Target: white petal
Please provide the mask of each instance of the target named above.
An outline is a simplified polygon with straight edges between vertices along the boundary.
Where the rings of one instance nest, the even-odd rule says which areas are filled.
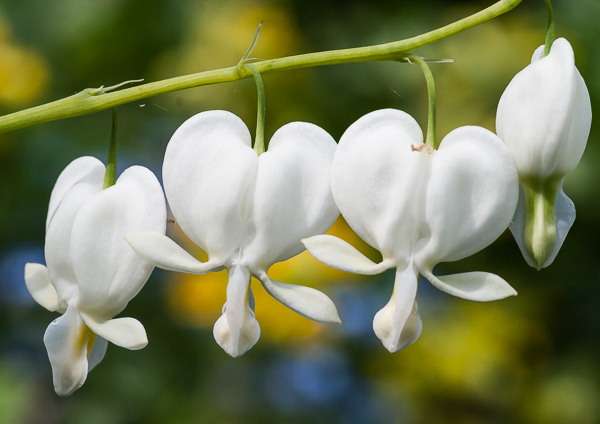
[[[96,340],[90,353],[88,357],[88,373],[93,369],[101,362],[105,355],[107,348],[108,344],[107,340],[101,337],[96,337]]]
[[[148,344],[147,336],[143,325],[137,320],[133,318],[118,318],[100,322],[85,313],[79,313],[87,326],[95,333],[102,338],[118,346],[133,350],[140,350]]]
[[[507,145],[514,157],[520,177],[524,179],[535,177],[543,179],[552,176],[560,178],[572,171],[582,155],[591,123],[591,109],[587,89],[575,67],[573,51],[567,40],[560,38],[555,41],[549,54],[542,58],[534,57],[534,62],[516,75],[503,93],[498,108],[496,125],[498,134]]]
[[[74,223],[71,244],[71,254],[79,288],[78,307],[101,322],[110,319],[123,310],[126,305],[142,288],[153,269],[153,265],[139,258],[123,237],[143,231],[165,234],[166,228],[166,206],[160,185],[152,172],[145,168],[135,166],[128,169],[120,176],[115,185],[94,195],[80,210]]]
[[[74,307],[69,307],[64,315],[53,321],[46,330],[44,337],[44,341],[52,368],[55,392],[61,396],[69,396],[85,382],[88,371],[88,364],[87,355],[90,344],[94,342],[95,336],[84,323]]]
[[[238,266],[236,266],[229,271],[229,279],[227,289],[227,299],[224,309],[224,314],[216,321],[213,331],[214,337],[217,342],[230,356],[235,357],[241,356],[257,342],[260,336],[260,328],[253,311],[250,307],[249,300],[251,296],[249,287],[250,281],[250,274],[248,270]]]
[[[299,314],[307,318],[318,322],[331,323],[341,323],[336,307],[332,300],[325,294],[315,289],[298,285],[284,283],[272,280],[264,272],[260,277],[263,286],[268,293],[284,305]]]
[[[195,274],[199,275],[222,269],[222,263],[216,263],[210,260],[204,263],[199,261],[182,248],[170,238],[162,234],[147,232],[142,232],[125,237],[125,239],[138,256],[154,265],[166,270]]]
[[[327,235],[319,235],[304,239],[302,241],[309,252],[320,261],[333,268],[347,272],[366,275],[373,275],[377,274],[397,265],[390,259],[385,259],[379,264],[374,263],[351,245],[343,240],[333,236]]]
[[[567,197],[562,189],[562,184],[557,195],[554,212],[556,221],[557,235],[556,243],[551,254],[541,268],[545,268],[552,264],[558,253],[570,229],[574,222],[576,215],[575,207],[571,199]],[[524,234],[526,214],[526,207],[523,189],[520,187],[518,205],[509,227],[527,263],[532,267],[536,268],[536,265],[525,248],[524,239]]]
[[[273,263],[289,259],[304,250],[300,239],[327,231],[340,214],[333,199],[330,181],[331,165],[337,144],[327,132],[315,125],[302,122],[294,122],[281,127],[270,140],[268,151],[260,156],[256,180],[249,198],[251,211],[249,215],[243,251],[244,258],[252,267],[253,272],[262,269],[268,269]]]
[[[76,216],[82,206],[95,194],[102,190],[104,177],[104,165],[95,158],[83,157],[72,162],[61,174],[56,184],[51,197],[45,243],[45,255],[50,279],[57,292],[60,301],[65,301],[71,299],[77,291],[76,282],[70,251],[72,227]]]
[[[44,265],[35,263],[27,263],[25,266],[25,281],[27,289],[35,301],[42,306],[50,311],[56,311],[59,306],[58,295],[54,287],[51,283],[47,269]]]
[[[438,289],[454,296],[469,300],[481,302],[485,302],[503,299],[510,296],[516,296],[517,293],[507,282],[497,275],[485,272],[472,272],[450,275],[436,277],[429,270],[425,270],[421,273]]]
[[[174,216],[187,236],[208,253],[209,259],[222,263],[230,257],[240,244],[244,227],[246,203],[244,199],[248,187],[255,178],[258,157],[251,147],[251,139],[247,126],[236,116],[226,111],[210,111],[198,114],[187,120],[175,133],[167,146],[163,167],[163,179],[167,198]]]
[[[60,203],[67,192],[71,188],[82,181],[90,181],[97,182],[103,180],[105,171],[105,166],[101,161],[94,157],[87,156],[75,159],[61,172],[53,188],[50,199],[46,225],[47,230]]]
[[[418,309],[416,300],[417,288],[417,275],[411,263],[408,267],[402,270],[397,269],[393,295],[388,304],[375,315],[373,323],[373,328],[377,336],[381,341],[385,348],[392,353],[396,352],[410,345],[416,341],[420,335],[422,330],[422,322],[418,313]]]
[[[571,110],[570,125],[566,144],[572,149],[566,151],[564,156],[561,161],[561,169],[557,170],[557,173],[566,174],[570,173],[578,164],[584,152],[591,128],[592,114],[590,96],[586,85],[579,71],[575,68],[575,74],[576,86],[573,94],[574,98]]]
[[[434,153],[430,177],[427,185],[425,217],[421,230],[424,237],[415,248],[415,260],[419,269],[431,268],[439,262],[457,260],[474,254],[494,241],[508,226],[514,213],[518,199],[518,178],[514,163],[506,147],[498,137],[489,131],[479,127],[461,127],[448,134],[443,140],[438,151]]]
[[[362,117],[350,126],[342,136],[332,164],[332,192],[340,211],[352,229],[366,242],[380,251],[384,257],[407,260],[412,245],[415,241],[420,212],[420,198],[426,179],[431,155],[420,151],[413,151],[413,147],[418,148],[423,139],[421,129],[411,116],[399,110],[387,109],[370,113]]]

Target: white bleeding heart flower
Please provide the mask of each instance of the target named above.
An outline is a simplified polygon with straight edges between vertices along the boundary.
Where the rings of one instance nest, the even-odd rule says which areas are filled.
[[[327,296],[315,289],[271,280],[266,273],[272,264],[291,258],[303,251],[302,238],[323,233],[333,224],[339,214],[331,193],[330,171],[336,143],[328,133],[315,125],[299,122],[287,124],[275,133],[266,152],[259,156],[251,147],[251,134],[240,118],[226,111],[208,111],[193,116],[178,129],[170,140],[164,157],[163,176],[166,196],[174,216],[186,235],[208,254],[208,262],[201,263],[168,237],[146,232],[127,237],[127,241],[141,257],[164,269],[196,274],[228,269],[227,298],[223,313],[214,326],[214,335],[217,342],[229,355],[236,357],[243,354],[258,341],[260,328],[255,318],[250,280],[252,275],[257,277],[269,294],[297,313],[319,322],[340,322],[334,303]]]
[[[47,266],[29,262],[25,267],[25,283],[33,298],[42,306],[51,311],[57,311],[64,314],[50,324],[43,337],[52,367],[55,391],[62,396],[68,396],[84,384],[88,372],[102,360],[107,347],[107,341],[129,349],[142,349],[148,342],[142,323],[132,318],[114,318],[142,288],[148,279],[154,266],[138,257],[124,240],[124,236],[142,231],[164,234],[166,230],[166,204],[160,184],[152,172],[140,166],[131,167],[124,172],[113,186],[103,190],[105,165],[94,157],[81,157],[70,163],[60,175],[52,191],[46,226],[45,254]]]
[[[516,162],[521,187],[518,205],[510,228],[528,264],[538,269],[549,266],[554,260],[575,218],[575,207],[562,190],[563,178],[574,169],[582,157],[590,130],[592,114],[589,94],[583,79],[575,66],[573,49],[567,40],[560,38],[553,43],[550,53],[544,57],[544,46],[540,46],[534,53],[530,64],[513,78],[503,94],[498,106],[496,127],[499,137],[506,143]]]
[[[350,126],[340,140],[332,166],[332,192],[340,211],[352,229],[366,242],[381,252],[383,261],[375,264],[346,242],[333,236],[321,235],[302,240],[310,253],[329,266],[344,271],[368,275],[378,274],[389,268],[397,268],[394,290],[389,303],[375,315],[373,325],[375,333],[390,352],[396,352],[413,343],[419,337],[422,327],[416,301],[418,277],[421,273],[437,288],[452,295],[475,301],[490,301],[517,294],[510,285],[494,274],[475,272],[437,277],[431,271],[438,262],[458,260],[472,255],[490,244],[507,228],[516,207],[518,195],[518,180],[514,163],[506,147],[496,135],[480,127],[464,127],[454,130],[445,137],[437,151],[423,143],[423,135],[418,123],[409,115],[399,110],[387,109],[368,113]]]

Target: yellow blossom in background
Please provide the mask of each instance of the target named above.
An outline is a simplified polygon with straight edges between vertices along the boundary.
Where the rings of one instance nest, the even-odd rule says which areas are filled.
[[[40,96],[46,89],[48,85],[50,77],[50,73],[49,68],[43,57],[39,53],[32,49],[21,46],[11,41],[10,32],[10,28],[5,20],[0,15],[0,104],[15,105],[22,105],[31,102]]]

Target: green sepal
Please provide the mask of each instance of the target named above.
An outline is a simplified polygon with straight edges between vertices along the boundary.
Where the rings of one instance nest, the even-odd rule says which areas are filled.
[[[552,255],[557,241],[557,233],[555,209],[556,198],[561,186],[561,179],[548,179],[544,181],[537,180],[525,181],[520,181],[524,192],[526,211],[524,231],[524,246],[527,252],[534,263],[536,269],[540,270]]]

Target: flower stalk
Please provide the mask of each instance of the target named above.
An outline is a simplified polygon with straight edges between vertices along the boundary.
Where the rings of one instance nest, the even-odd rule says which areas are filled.
[[[546,37],[545,42],[544,56],[547,56],[550,52],[551,47],[555,39],[555,30],[554,17],[553,8],[550,0],[545,0],[546,5],[548,10],[548,21]]]
[[[428,120],[426,140],[426,144],[435,149],[437,148],[436,139],[436,93],[433,75],[428,65],[424,59],[418,56],[412,54],[405,57],[409,62],[417,64],[423,72],[426,80],[428,92]]]
[[[257,122],[255,139],[254,144],[254,149],[259,156],[266,151],[264,136],[265,114],[266,107],[265,104],[265,92],[263,80],[257,68],[251,64],[245,64],[244,67],[250,71],[254,77],[257,89]]]
[[[112,124],[111,137],[104,180],[103,189],[113,186],[116,182],[117,178],[117,117],[116,108],[112,108]]]
[[[237,66],[166,79],[113,92],[108,92],[89,88],[66,98],[0,117],[0,133],[56,120],[94,113],[116,106],[171,92],[200,86],[234,81],[251,77],[251,72],[245,72]],[[515,8],[523,0],[499,0],[488,8],[453,23],[426,33],[407,39],[394,42],[371,46],[313,53],[260,61],[254,64],[261,74],[335,64],[380,61],[400,60],[413,50],[446,38],[494,18]]]

